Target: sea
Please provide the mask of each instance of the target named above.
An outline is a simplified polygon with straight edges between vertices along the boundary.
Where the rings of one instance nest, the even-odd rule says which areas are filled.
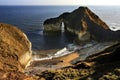
[[[28,37],[32,44],[32,49],[35,50],[40,50],[57,49],[62,48],[69,44],[73,43],[74,37],[70,36],[67,36],[62,33],[61,35],[47,35],[43,34],[43,28],[44,30],[43,24],[46,19],[57,17],[61,14],[65,12],[71,12],[81,6],[0,6],[0,23],[5,23],[13,25],[17,27],[23,31]],[[86,6],[88,7],[95,13],[104,21],[108,24],[111,30],[115,31],[120,30],[120,6]]]

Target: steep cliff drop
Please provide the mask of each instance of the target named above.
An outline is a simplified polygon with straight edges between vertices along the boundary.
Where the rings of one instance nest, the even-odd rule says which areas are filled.
[[[88,8],[86,7],[79,7],[79,8],[70,13],[64,13],[58,17],[54,18],[48,19],[44,22],[44,31],[45,33],[52,32],[58,32],[62,31],[61,28],[62,30],[61,26],[64,21],[64,24],[65,32],[69,32],[77,35],[80,41],[84,41],[88,40],[93,39],[100,41],[107,41],[120,40],[120,31],[111,31],[106,23],[102,21],[99,17]]]
[[[0,23],[0,77],[1,75],[0,79],[4,80],[8,79],[6,80],[15,80],[15,78],[17,78],[23,80],[24,80],[25,76],[26,77],[22,72],[24,72],[24,70],[26,66],[31,58],[32,51],[31,50],[31,43],[28,39],[24,33],[15,27],[11,25]]]

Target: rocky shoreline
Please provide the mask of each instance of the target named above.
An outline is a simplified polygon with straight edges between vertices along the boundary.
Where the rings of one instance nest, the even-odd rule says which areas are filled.
[[[115,56],[120,56],[119,53],[120,53],[119,49],[120,31],[112,31],[110,30],[108,25],[103,21],[94,13],[86,7],[79,7],[79,8],[70,13],[64,13],[61,15],[55,18],[51,18],[46,20],[44,23],[44,32],[47,33],[51,33],[62,32],[62,28],[61,27],[64,22],[64,28],[65,32],[77,35],[76,40],[78,45],[82,46],[82,48],[80,47],[77,49],[76,50],[79,55],[77,58],[75,58],[71,61],[72,65],[67,66],[63,66],[65,67],[59,69],[59,68],[54,70],[54,69],[47,70],[40,73],[41,74],[37,73],[37,74],[40,78],[44,78],[47,80],[89,80],[102,80],[106,79],[111,80],[115,80],[120,79],[119,74],[119,59]],[[56,63],[58,64],[62,62],[57,62],[56,59],[53,59],[52,62],[49,60],[43,60],[43,63]],[[95,42],[95,44],[90,44],[88,43],[92,40],[96,41]],[[62,58],[66,58],[66,60],[68,59],[64,56],[62,56]],[[111,68],[114,71],[112,72],[111,73]],[[43,65],[42,62],[39,64]],[[117,72],[118,74],[114,73]],[[117,52],[118,50],[118,54]],[[57,59],[59,59],[58,57]],[[113,59],[113,63],[112,61]],[[46,65],[45,67],[47,67]],[[92,46],[89,46],[90,45]],[[69,57],[69,54],[68,55]],[[118,59],[115,59],[116,58]],[[63,61],[64,63],[64,60]],[[116,66],[113,66],[114,65]]]
[[[86,57],[86,59],[78,61],[76,61],[73,65],[65,66],[62,68],[54,69],[50,69],[40,72],[42,70],[38,71],[40,70],[37,71],[41,73],[36,73],[37,77],[38,75],[40,79],[45,78],[45,80],[69,80],[67,79],[74,80],[105,80],[103,79],[112,80],[119,80],[120,78],[119,76],[120,72],[120,64],[119,66],[120,60],[119,61],[120,53],[120,48],[119,50],[120,46],[120,44],[118,41],[117,43],[110,46],[90,56]],[[51,64],[52,64],[50,60],[46,60],[45,62],[43,60],[43,64],[46,63],[47,62]],[[62,62],[56,62],[58,61],[53,59],[52,61],[55,61],[57,65],[58,64]],[[65,56],[61,57],[64,58],[67,60]],[[73,55],[69,55],[69,56],[73,57]],[[41,63],[40,61],[40,65],[42,65]],[[74,57],[73,61],[75,59]],[[79,56],[80,58],[80,53]],[[46,65],[45,67],[47,67]]]
[[[44,71],[48,70],[52,70],[61,69],[61,68],[73,65],[72,62],[74,60],[79,57],[79,54],[77,52],[73,52],[75,53],[68,54],[64,56],[54,58],[50,59],[42,60],[38,60],[32,61],[30,66],[28,66],[25,72],[31,75],[37,74]]]
[[[61,33],[61,22],[64,22],[65,26],[65,31],[70,33],[72,34],[76,34],[78,39],[77,40],[77,44],[73,45],[68,48],[58,49],[48,50],[32,51],[32,46],[26,35],[20,30],[13,26],[12,25],[0,23],[0,75],[0,79],[3,80],[119,80],[120,78],[120,47],[120,30],[116,31],[115,32],[110,30],[106,23],[101,20],[98,16],[86,7],[81,7],[70,13],[64,13],[58,17],[57,18],[47,19],[44,23],[44,31],[47,32],[55,32],[55,34],[60,31]],[[45,56],[49,56],[47,58],[43,59],[40,58],[47,57]]]

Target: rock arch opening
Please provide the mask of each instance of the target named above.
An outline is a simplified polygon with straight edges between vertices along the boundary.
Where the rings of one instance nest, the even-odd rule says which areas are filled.
[[[65,26],[63,21],[61,24],[61,32],[65,32]]]

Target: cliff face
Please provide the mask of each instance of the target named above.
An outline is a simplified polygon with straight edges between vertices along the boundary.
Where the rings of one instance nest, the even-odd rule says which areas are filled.
[[[58,17],[54,18],[48,19],[44,22],[44,32],[55,32],[55,31],[57,32],[62,30],[61,27],[62,22],[64,22],[65,27],[64,27],[66,32],[68,32],[78,35],[79,40],[83,41],[88,40],[92,38],[92,39],[101,40],[116,40],[120,39],[119,37],[120,35],[120,31],[116,31],[116,32],[110,30],[107,24],[100,19],[99,17],[86,7],[79,7],[79,8],[70,13],[64,13]]]
[[[26,66],[29,61],[31,57],[31,44],[30,42],[24,33],[15,27],[11,25],[0,23],[0,70],[9,71],[18,71],[22,72]]]
[[[67,67],[60,69],[54,70],[50,70],[42,72],[40,76],[44,77],[47,80],[118,80],[120,79],[119,74],[120,76],[120,57],[119,59],[120,55],[120,44],[119,42],[115,44],[114,44],[100,52],[99,52],[88,57],[84,60],[83,61],[79,61],[75,64],[72,66]]]

